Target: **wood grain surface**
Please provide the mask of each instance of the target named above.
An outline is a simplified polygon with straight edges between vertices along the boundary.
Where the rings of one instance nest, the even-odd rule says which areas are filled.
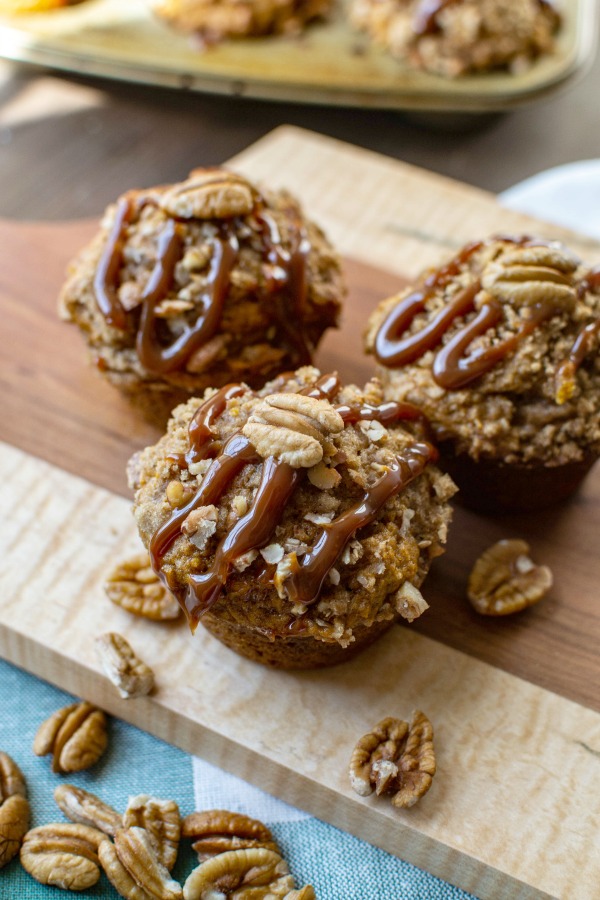
[[[442,111],[479,111],[504,110],[543,96],[573,78],[591,59],[596,43],[596,0],[563,0],[564,19],[553,53],[545,54],[520,73],[494,72],[454,79],[441,78],[406,67],[353,28],[348,21],[349,0],[335,4],[328,19],[314,23],[300,35],[225,41],[202,50],[197,42],[169,27],[152,15],[148,0],[98,0],[45,14],[0,19],[0,53],[10,58],[76,72],[145,83],[218,93],[274,99],[385,108]]]
[[[322,673],[276,673],[239,659],[204,633],[193,640],[185,630],[135,622],[105,601],[100,585],[108,564],[136,543],[123,470],[128,456],[157,436],[88,365],[79,334],[56,317],[56,297],[67,261],[91,236],[94,222],[51,224],[0,222],[0,303],[3,313],[3,353],[0,365],[2,500],[0,576],[0,653],[27,669],[96,702],[125,719],[213,761],[293,803],[485,898],[539,897],[592,898],[600,880],[596,842],[600,817],[597,789],[600,761],[600,614],[596,596],[600,570],[594,541],[600,522],[600,472],[596,468],[574,501],[544,514],[493,520],[456,509],[448,550],[435,564],[423,590],[432,608],[410,627],[402,625],[353,663]],[[281,129],[231,162],[250,177],[295,191],[343,252],[350,289],[342,331],[329,334],[317,359],[323,369],[337,368],[345,380],[364,380],[374,368],[361,352],[362,325],[376,301],[467,240],[501,230],[528,231],[563,239],[589,261],[600,261],[599,244],[501,209],[491,195],[390,160],[294,129]],[[344,772],[349,748],[358,735],[387,713],[406,715],[420,706],[435,720],[440,767],[434,788],[420,807],[400,816],[378,802],[357,799],[348,789]],[[528,537],[535,559],[552,567],[556,586],[542,603],[523,614],[497,622],[479,618],[463,599],[467,574],[478,552],[498,537]],[[99,628],[119,630],[146,648],[149,663],[156,665],[160,688],[155,698],[126,703],[112,693],[89,654],[89,639]],[[277,726],[293,707],[302,726],[283,742]]]
[[[237,775],[324,820],[424,868],[487,900],[533,900],[558,896],[562,900],[593,900],[600,876],[597,846],[600,715],[402,627],[396,628],[351,663],[313,672],[278,672],[240,658],[200,628],[193,638],[183,624],[167,626],[133,618],[104,597],[102,583],[113,563],[139,547],[128,501],[0,442],[0,502],[12,515],[0,517],[0,653],[11,661],[118,716]],[[434,723],[437,770],[430,792],[413,809],[396,812],[386,798],[359,798],[350,788],[346,769],[355,740],[388,714],[409,718],[413,708],[422,708]],[[105,676],[92,648],[95,636],[106,631],[120,632],[155,671],[157,687],[154,696],[123,700]]]

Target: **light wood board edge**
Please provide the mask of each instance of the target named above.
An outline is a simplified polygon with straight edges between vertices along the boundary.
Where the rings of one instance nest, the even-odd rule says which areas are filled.
[[[273,671],[239,658],[201,630],[193,639],[184,626],[169,627],[134,619],[105,599],[101,584],[113,563],[139,547],[127,501],[4,444],[0,444],[1,504],[12,513],[0,521],[0,543],[6,549],[0,562],[0,652],[9,660],[161,738],[206,759],[297,806],[484,898],[544,898],[558,895],[563,900],[589,900],[600,880],[600,862],[596,850],[599,816],[597,784],[600,776],[600,715],[403,628],[397,628],[350,664],[323,671],[292,673]],[[413,707],[424,709],[435,724],[438,770],[431,792],[414,809],[396,813],[386,801],[359,798],[349,789],[346,771],[354,741],[385,715],[409,716]],[[158,691],[154,697],[123,701],[105,679],[93,653],[93,637],[106,630],[123,633],[157,674]]]
[[[423,269],[449,257],[465,243],[497,233],[532,233],[551,240],[560,239],[589,263],[600,263],[600,242],[566,229],[502,207],[491,193],[364,149],[293,126],[281,126],[229,161],[230,165],[251,179],[274,188],[286,188],[301,199],[306,213],[322,227],[340,252],[374,266],[411,278],[416,277]],[[407,228],[406,222],[419,223]]]

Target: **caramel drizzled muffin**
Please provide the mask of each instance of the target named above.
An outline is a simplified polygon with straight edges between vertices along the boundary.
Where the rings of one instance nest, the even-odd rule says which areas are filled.
[[[400,616],[411,621],[427,607],[419,590],[433,557],[441,553],[451,513],[447,501],[456,487],[431,464],[437,451],[419,435],[415,436],[404,427],[408,419],[418,433],[420,412],[409,404],[384,403],[380,384],[374,379],[362,390],[353,386],[342,387],[337,377],[306,367],[275,380],[258,393],[241,384],[231,385],[175,408],[166,436],[132,462],[136,516],[140,533],[157,571],[184,608],[193,631],[200,621],[223,642],[249,658],[280,667],[310,667],[340,662],[376,638]]]
[[[304,218],[297,201],[285,192],[263,193],[241,176],[222,169],[198,169],[184,183],[125,193],[106,213],[99,234],[72,264],[60,300],[61,314],[81,328],[99,370],[150,418],[163,426],[174,405],[203,390],[241,379],[255,388],[279,372],[311,362],[312,353],[325,329],[336,325],[344,290],[338,257],[319,228]]]
[[[387,399],[417,404],[426,415],[437,438],[442,463],[461,487],[460,499],[468,505],[488,512],[538,508],[562,500],[574,491],[600,452],[600,362],[597,351],[600,328],[600,270],[584,265],[561,244],[530,237],[505,237],[470,243],[441,268],[425,273],[416,285],[383,302],[371,316],[366,338],[367,350],[376,356]]]
[[[554,46],[554,36],[560,25],[560,16],[551,0],[352,0],[350,16],[354,25],[370,34],[374,41],[387,49],[395,56],[412,66],[445,77],[451,77],[503,68],[519,72],[541,54],[551,52]]]
[[[300,32],[309,21],[328,15],[332,4],[331,0],[157,0],[152,7],[158,17],[179,30],[194,34],[207,44],[214,44],[226,38],[242,38],[275,34],[292,34]]]

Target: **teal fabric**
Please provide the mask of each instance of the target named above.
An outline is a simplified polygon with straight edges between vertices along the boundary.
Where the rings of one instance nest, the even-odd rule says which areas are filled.
[[[318,900],[472,900],[471,896],[398,859],[314,818],[308,817],[298,821],[268,822],[299,885],[309,883],[314,886]],[[99,763],[89,771],[70,775],[68,781],[93,792],[119,810],[125,809],[129,795],[145,793],[176,800],[184,816],[194,810],[194,776],[191,756],[127,724],[112,718],[109,748]],[[31,749],[38,725],[57,709],[74,701],[71,696],[0,660],[0,695],[2,699],[2,715],[0,721],[0,748],[16,761],[26,776],[32,812],[32,826],[64,820],[53,799],[53,790],[64,779],[52,773],[48,758],[36,758]],[[70,895],[37,883],[22,869],[17,858],[0,871],[0,900],[39,900]],[[183,882],[197,861],[188,847],[181,849],[174,877]],[[74,896],[116,899],[117,895],[103,875],[96,887]],[[221,806],[227,808],[230,797],[224,791]]]

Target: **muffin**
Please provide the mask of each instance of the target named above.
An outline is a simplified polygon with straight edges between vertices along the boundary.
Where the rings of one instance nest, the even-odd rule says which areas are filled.
[[[318,226],[305,219],[297,201],[286,192],[263,193],[241,176],[223,169],[197,169],[183,183],[126,193],[107,210],[98,234],[71,264],[58,304],[63,317],[80,327],[99,371],[141,409],[148,419],[164,426],[173,406],[206,389],[241,380],[252,386],[261,386],[276,374],[311,362],[313,351],[326,328],[336,326],[344,289],[338,257]]]
[[[349,17],[356,27],[367,32],[374,41],[411,66],[443,77],[453,77],[503,68],[519,72],[541,54],[551,52],[554,46],[554,36],[560,25],[560,17],[551,0],[352,0]]]
[[[569,497],[595,461],[600,450],[600,361],[597,351],[600,328],[600,272],[581,263],[564,245],[535,238],[500,236],[469,244],[441,268],[425,273],[415,285],[381,303],[370,318],[366,336],[366,350],[376,356],[386,398],[416,404],[428,419],[440,452],[440,462],[460,486],[460,501],[485,512],[537,509]]]
[[[214,44],[226,38],[241,38],[275,34],[299,33],[307,23],[328,13],[332,4],[330,0],[158,0],[152,7],[158,17],[177,29],[196,35],[206,44]]]
[[[277,667],[300,668],[329,665],[345,660],[385,631],[399,616],[411,621],[428,607],[419,590],[432,559],[442,551],[451,514],[448,502],[456,486],[432,464],[437,452],[420,434],[419,411],[408,404],[384,403],[380,383],[374,379],[363,389],[353,386],[342,387],[336,375],[322,375],[311,366],[279,377],[258,392],[236,383],[176,407],[162,440],[131,460],[131,483],[136,488],[134,511],[141,537],[160,576],[184,608],[193,631],[199,622],[229,647],[254,660]],[[403,426],[412,419],[413,434]]]

